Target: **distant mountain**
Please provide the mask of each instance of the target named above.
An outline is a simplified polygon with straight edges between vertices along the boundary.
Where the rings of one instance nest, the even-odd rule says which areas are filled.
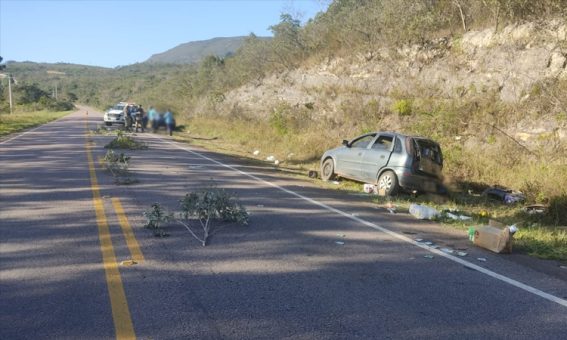
[[[220,37],[207,40],[184,43],[162,53],[152,55],[146,62],[151,63],[189,64],[198,62],[210,55],[221,57],[225,57],[234,53],[242,46],[246,38],[247,37],[242,36],[240,37]],[[258,37],[261,39],[271,39],[268,37]]]

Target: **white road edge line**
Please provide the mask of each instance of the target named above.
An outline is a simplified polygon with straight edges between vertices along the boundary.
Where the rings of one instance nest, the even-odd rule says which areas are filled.
[[[501,281],[558,304],[567,307],[567,300],[561,298],[545,292],[515,280],[459,258],[419,243],[407,237],[375,224],[332,207],[300,194],[258,177],[216,160],[203,155],[197,152],[180,145],[174,142],[166,140],[160,137],[156,137],[161,141],[172,145],[177,148],[237,172],[243,175],[273,187],[318,206],[348,218],[367,226],[385,233],[393,237],[421,248],[435,254],[446,258],[452,261]]]

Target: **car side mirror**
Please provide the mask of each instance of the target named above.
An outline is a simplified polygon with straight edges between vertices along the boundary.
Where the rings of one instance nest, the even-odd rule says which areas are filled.
[[[349,142],[348,140],[343,140],[342,142],[342,146],[343,145],[347,147],[350,147]]]

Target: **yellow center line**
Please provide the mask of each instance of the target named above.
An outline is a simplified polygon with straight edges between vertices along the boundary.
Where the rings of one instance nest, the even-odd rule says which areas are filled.
[[[138,263],[144,262],[144,257],[139,246],[123,208],[121,202],[119,198],[112,198],[112,203],[115,211],[118,217],[119,222],[123,232],[123,234],[132,257],[132,260]]]
[[[99,189],[90,143],[87,141],[85,144],[87,155],[93,200],[95,211],[103,263],[109,294],[115,330],[116,339],[136,339],[127,301],[110,235],[109,227]],[[85,123],[86,133],[88,130],[88,123],[85,119]]]

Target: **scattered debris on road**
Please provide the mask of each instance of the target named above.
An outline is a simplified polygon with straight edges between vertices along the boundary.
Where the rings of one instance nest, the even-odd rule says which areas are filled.
[[[423,205],[415,204],[411,204],[409,208],[409,213],[418,219],[428,219],[430,220],[439,215],[439,213],[436,209]]]
[[[497,200],[507,204],[512,204],[525,201],[525,196],[522,192],[514,190],[499,186],[494,186],[485,190],[481,195],[487,196],[489,198]]]
[[[474,228],[469,228],[469,240],[472,233],[472,240],[475,245],[492,251],[496,253],[512,253],[512,248],[513,234],[517,231],[517,227],[515,225],[507,226],[499,222],[493,220],[489,220],[489,225],[485,225]]]
[[[137,264],[137,262],[133,260],[123,260],[125,261],[121,261],[120,264],[122,266],[132,266]]]
[[[546,213],[549,207],[550,206],[539,204],[533,204],[535,205],[530,205],[523,208],[523,211],[531,215],[539,214],[543,214]]]

